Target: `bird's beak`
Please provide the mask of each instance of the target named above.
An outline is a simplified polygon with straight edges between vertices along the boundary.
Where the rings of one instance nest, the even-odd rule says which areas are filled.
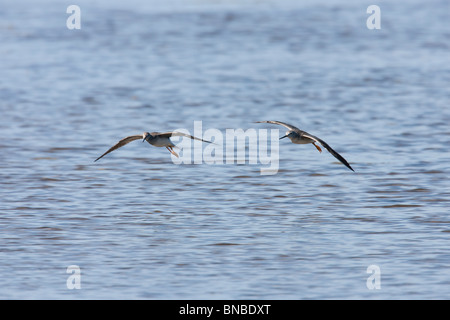
[[[288,137],[288,135],[284,135],[286,136],[281,137],[279,140],[283,139],[284,138]]]
[[[147,138],[148,137],[144,137],[142,142],[145,142]]]

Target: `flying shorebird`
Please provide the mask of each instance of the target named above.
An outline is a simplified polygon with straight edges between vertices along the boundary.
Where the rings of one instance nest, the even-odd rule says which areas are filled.
[[[179,132],[167,132],[163,133],[155,132],[145,132],[141,135],[134,135],[126,137],[122,139],[102,155],[95,160],[94,162],[100,159],[107,154],[125,145],[134,140],[143,139],[142,142],[146,141],[150,144],[157,147],[165,147],[174,155],[178,158],[180,156],[171,148],[176,147],[169,138],[173,136],[182,136],[187,137],[194,140],[199,140],[204,142],[211,143],[211,142],[186,134]]]
[[[268,123],[281,125],[289,129],[284,136],[280,138],[280,140],[287,137],[295,144],[303,144],[312,143],[316,147],[319,152],[322,152],[322,150],[319,146],[315,144],[317,142],[327,149],[331,154],[348,168],[353,171],[354,171],[350,165],[340,154],[335,151],[325,142],[317,137],[299,129],[297,127],[278,121],[257,121],[257,123]]]

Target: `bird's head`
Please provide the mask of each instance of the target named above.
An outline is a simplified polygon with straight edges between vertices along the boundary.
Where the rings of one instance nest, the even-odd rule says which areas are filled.
[[[150,133],[148,132],[144,132],[143,135],[143,141],[141,142],[144,142],[150,138],[152,137]]]
[[[290,130],[289,132],[288,130],[284,136],[280,138],[280,140],[287,137],[291,139],[295,134],[295,132]]]

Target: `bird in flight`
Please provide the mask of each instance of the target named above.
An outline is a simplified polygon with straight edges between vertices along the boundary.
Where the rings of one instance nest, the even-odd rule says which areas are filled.
[[[281,125],[289,129],[284,136],[280,138],[280,140],[287,137],[295,144],[305,144],[312,143],[316,147],[319,152],[322,152],[322,149],[315,143],[318,143],[328,150],[331,154],[348,168],[353,171],[353,169],[347,161],[338,153],[334,150],[324,141],[317,137],[299,129],[297,127],[278,121],[257,121],[257,123],[269,123],[274,124]]]
[[[146,141],[150,144],[157,147],[165,147],[174,155],[178,158],[179,156],[173,149],[175,146],[170,139],[170,137],[175,136],[182,136],[187,137],[194,140],[199,140],[204,142],[211,143],[211,142],[183,133],[179,132],[167,132],[163,133],[155,132],[145,132],[141,135],[134,135],[126,137],[122,139],[94,161],[97,161],[107,154],[135,140],[142,139],[142,142]]]

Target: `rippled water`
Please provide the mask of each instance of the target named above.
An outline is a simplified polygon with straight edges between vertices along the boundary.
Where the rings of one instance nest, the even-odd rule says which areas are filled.
[[[77,1],[82,11],[81,30],[66,29],[67,9],[57,1],[44,1],[40,4],[8,1],[0,13],[0,182],[0,297],[24,299],[110,298],[115,299],[450,299],[449,210],[450,36],[448,1],[377,2],[381,9],[381,30],[366,29],[368,3],[357,1],[245,1],[126,1]],[[349,161],[357,173],[351,172],[325,151],[320,154],[312,145],[295,145],[286,139],[279,141],[280,170],[274,175],[260,175],[261,164],[174,164],[167,150],[135,141],[94,164],[93,160],[126,135],[185,128],[193,133],[195,121],[202,121],[203,130],[214,128],[224,132],[229,128],[280,129],[280,137],[285,128],[252,123],[259,120],[278,120],[291,123],[325,140]],[[81,290],[66,288],[68,265],[81,267]],[[369,265],[380,266],[380,289],[369,290],[366,283]]]

